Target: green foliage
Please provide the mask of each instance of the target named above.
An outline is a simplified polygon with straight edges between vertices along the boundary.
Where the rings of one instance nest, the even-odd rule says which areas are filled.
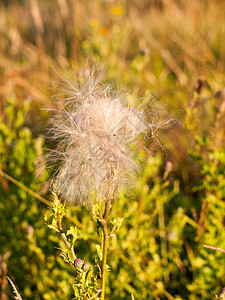
[[[7,262],[9,276],[18,285],[20,293],[23,299],[64,299],[70,297],[71,293],[69,285],[72,281],[69,269],[62,267],[63,263],[58,256],[58,252],[54,248],[59,238],[52,235],[45,225],[43,220],[45,207],[36,199],[23,190],[1,176],[0,193],[0,209],[1,213],[0,224],[0,237],[1,243],[0,256],[10,251],[10,255]],[[34,163],[38,153],[42,148],[43,139],[40,137],[34,139],[30,130],[23,125],[29,105],[26,101],[21,108],[15,98],[11,96],[8,100],[5,110],[5,117],[0,119],[0,166],[2,170],[30,188],[35,191],[39,191],[40,187],[40,183],[45,181],[48,177],[46,170],[39,174],[39,180],[37,180]]]
[[[189,150],[190,157],[197,162],[200,170],[200,180],[192,188],[189,201],[180,180],[175,178],[170,163],[164,164],[162,156],[146,157],[147,161],[139,177],[133,194],[124,194],[113,203],[109,218],[110,245],[107,266],[109,272],[106,292],[110,299],[128,299],[132,297],[136,299],[211,299],[223,286],[224,271],[222,267],[225,254],[203,248],[203,244],[224,248],[224,187],[225,155],[221,131],[209,126],[205,137],[199,127],[195,126],[195,113],[198,111],[194,108],[187,117],[188,130],[195,136],[195,147]],[[76,297],[74,299],[90,298],[99,293],[100,263],[102,259],[102,250],[101,207],[97,204],[90,209],[83,207],[72,208],[61,203],[54,193],[51,211],[47,211],[44,217],[46,209],[38,200],[30,196],[23,190],[1,177],[1,208],[2,214],[0,230],[1,240],[1,255],[11,252],[7,263],[9,275],[17,284],[22,297],[26,299],[59,299]],[[1,123],[1,169],[35,191],[39,190],[40,186],[49,176],[45,169],[40,175],[38,181],[35,172],[34,161],[40,151],[40,140],[32,138],[31,131],[23,125],[25,116],[28,111],[28,102],[21,109],[15,98],[10,98],[6,107],[6,118]],[[60,236],[59,220],[64,220],[66,237],[72,247],[68,248]],[[78,229],[63,218],[66,214],[77,218]],[[222,115],[216,111],[216,128],[221,128],[223,121]],[[80,267],[73,266],[78,256],[82,258]],[[198,202],[193,203],[192,196],[197,195]],[[87,261],[91,264],[83,268]],[[48,226],[44,225],[44,218]],[[193,211],[197,212],[194,218]],[[215,98],[211,98],[212,104]]]
[[[98,299],[99,290],[98,287],[98,281],[97,279],[100,268],[98,263],[94,267],[89,265],[79,258],[76,257],[74,250],[77,246],[75,244],[79,237],[78,236],[77,227],[71,226],[70,227],[66,234],[63,231],[62,224],[62,220],[65,214],[65,204],[62,203],[56,194],[52,191],[53,197],[51,211],[52,211],[50,223],[47,223],[48,227],[60,233],[67,247],[66,249],[60,249],[61,255],[66,263],[73,267],[74,273],[74,280],[72,284],[73,289],[74,293],[74,299],[78,300],[85,299]],[[46,222],[48,221],[47,216],[45,219]]]
[[[222,106],[224,99],[218,98],[213,95],[207,99],[208,104],[211,108],[211,114],[214,110],[214,117],[215,121],[214,126],[207,128],[207,136],[200,135],[196,135],[195,141],[196,141],[195,151],[190,153],[193,158],[198,161],[201,173],[201,180],[193,190],[198,192],[202,204],[201,209],[196,239],[197,245],[193,258],[192,267],[195,272],[195,278],[192,283],[187,286],[191,292],[193,300],[196,297],[207,299],[211,290],[216,290],[218,293],[224,285],[224,280],[225,273],[223,268],[221,268],[224,262],[224,253],[217,251],[213,251],[202,247],[203,244],[225,249],[225,242],[224,237],[225,231],[224,227],[225,191],[225,164],[224,135],[222,130],[223,126],[223,118],[224,114]],[[204,96],[199,96],[198,101],[205,100]],[[195,133],[199,132],[193,125],[192,129]],[[192,114],[193,117],[196,112],[196,108],[194,108]],[[205,107],[201,108],[204,112]]]
[[[107,265],[108,272],[106,299],[207,299],[223,299],[225,253],[204,248],[204,244],[225,249],[224,211],[225,195],[225,136],[224,132],[225,98],[224,92],[225,80],[224,5],[224,1],[169,1],[170,5],[163,1],[55,1],[25,1],[3,1],[0,11],[1,53],[0,63],[1,83],[0,106],[0,169],[29,188],[47,197],[49,172],[39,167],[39,160],[46,166],[43,158],[45,142],[42,136],[46,115],[41,111],[37,112],[36,107],[51,104],[49,84],[57,75],[49,70],[53,66],[63,69],[66,74],[68,61],[77,70],[87,58],[103,62],[108,68],[107,79],[117,81],[133,90],[128,96],[132,103],[137,104],[135,99],[141,97],[140,102],[158,94],[167,108],[151,100],[159,121],[172,112],[184,121],[183,126],[162,130],[156,138],[163,139],[167,148],[167,155],[154,155],[156,147],[148,145],[154,157],[146,155],[140,142],[140,153],[147,161],[138,177],[136,186],[116,199],[109,214],[110,240]],[[93,292],[93,287],[98,288],[100,273],[99,264],[102,259],[102,232],[98,204],[93,208],[62,206],[59,211],[54,195],[52,209],[48,210],[45,205],[9,180],[0,175],[0,258],[9,257],[6,261],[9,276],[15,284],[23,299],[69,299]],[[64,232],[76,255],[83,262],[81,269],[74,267],[74,258],[61,237],[57,222],[58,212],[63,222]],[[146,109],[152,121],[152,106],[146,104]],[[4,289],[2,270],[0,269],[0,287]],[[86,262],[90,263],[90,268],[82,269]],[[74,219],[74,224],[66,216]]]

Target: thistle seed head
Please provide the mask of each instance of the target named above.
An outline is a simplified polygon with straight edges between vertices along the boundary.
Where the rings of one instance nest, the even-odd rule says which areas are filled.
[[[138,168],[133,149],[137,142],[141,134],[145,134],[148,128],[145,121],[143,113],[129,106],[125,99],[125,94],[113,91],[110,85],[104,86],[100,81],[101,75],[96,76],[92,73],[82,85],[63,79],[62,85],[63,89],[67,96],[61,103],[61,108],[56,111],[50,122],[50,126],[49,134],[52,139],[58,141],[58,145],[56,149],[51,151],[49,156],[50,161],[58,165],[58,168],[53,179],[55,192],[59,193],[66,201],[76,205],[90,204],[95,199],[107,199],[115,195],[119,190],[125,184],[131,180]]]

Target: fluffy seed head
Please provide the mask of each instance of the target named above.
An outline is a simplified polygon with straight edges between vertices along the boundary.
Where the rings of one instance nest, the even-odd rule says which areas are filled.
[[[124,184],[134,176],[138,166],[135,160],[133,149],[141,134],[146,133],[147,127],[142,112],[128,106],[126,100],[126,94],[115,92],[110,85],[103,86],[100,75],[96,77],[92,72],[82,85],[63,79],[63,90],[67,95],[61,103],[61,108],[56,111],[50,122],[51,127],[49,133],[51,138],[58,141],[57,149],[52,151],[49,156],[51,161],[57,164],[58,168],[53,180],[54,184],[53,189],[67,201],[75,205],[89,204],[95,199],[107,199],[115,195]]]

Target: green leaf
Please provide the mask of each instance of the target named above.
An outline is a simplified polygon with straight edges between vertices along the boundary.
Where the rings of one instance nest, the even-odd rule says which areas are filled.
[[[69,236],[67,235],[72,235],[72,241],[71,241],[73,245],[74,245],[76,241],[78,238],[77,231],[77,227],[71,226],[70,225],[70,229],[67,231],[66,235]]]

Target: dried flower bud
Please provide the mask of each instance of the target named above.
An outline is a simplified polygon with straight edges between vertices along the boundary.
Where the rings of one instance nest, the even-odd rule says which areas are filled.
[[[173,166],[172,162],[168,161],[166,163],[165,170],[169,173],[173,170]]]
[[[82,269],[85,271],[89,269],[90,267],[90,265],[86,263],[84,263]]]
[[[34,227],[33,226],[29,224],[28,226],[27,224],[26,231],[28,235],[33,235],[34,231]]]
[[[28,239],[33,239],[34,233],[34,227],[33,226],[29,224],[28,226],[27,224],[26,230]]]
[[[83,260],[82,260],[78,258],[76,260],[75,258],[74,265],[76,269],[81,269],[84,264]]]
[[[219,294],[219,299],[225,299],[225,289],[224,287],[221,291],[220,296]]]

